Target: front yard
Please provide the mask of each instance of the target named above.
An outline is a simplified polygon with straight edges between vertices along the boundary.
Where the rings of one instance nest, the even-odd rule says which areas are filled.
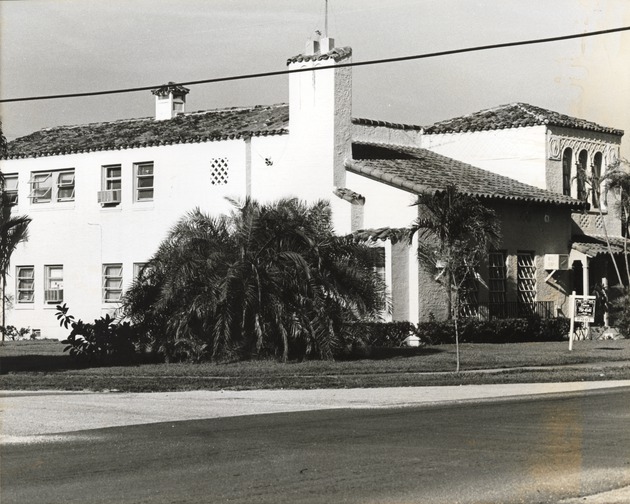
[[[572,352],[568,352],[568,342],[519,343],[509,344],[461,344],[462,373],[455,374],[455,345],[443,345],[412,349],[388,357],[347,361],[311,361],[283,364],[273,361],[250,361],[225,364],[149,364],[83,368],[78,366],[64,353],[62,343],[51,341],[36,341],[6,342],[0,349],[0,389],[40,390],[44,389],[83,390],[149,391],[284,388],[339,388],[438,385],[630,379],[630,340],[606,341],[576,341]]]

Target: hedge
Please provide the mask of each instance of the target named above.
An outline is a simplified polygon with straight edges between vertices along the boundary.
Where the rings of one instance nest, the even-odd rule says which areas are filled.
[[[398,348],[409,335],[419,336],[422,344],[429,345],[450,344],[455,342],[455,328],[454,321],[434,321],[420,322],[417,326],[409,322],[392,322],[384,323],[374,322],[354,323],[346,326],[344,340],[346,354],[369,354],[372,348]],[[459,321],[460,343],[499,343],[561,341],[568,338],[569,326],[569,318],[544,319],[537,317],[529,318],[499,319],[488,320],[466,319]]]

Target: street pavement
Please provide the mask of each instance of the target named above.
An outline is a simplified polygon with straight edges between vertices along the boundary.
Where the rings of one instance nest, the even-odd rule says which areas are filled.
[[[332,409],[368,409],[399,408],[511,399],[516,400],[528,396],[577,394],[591,390],[611,389],[630,386],[630,380],[617,381],[453,386],[358,389],[212,391],[200,391],[161,393],[106,393],[51,391],[0,391],[0,444],[13,445],[90,439],[88,430],[165,422]],[[563,500],[558,504],[618,504],[630,502],[630,487],[589,496]]]

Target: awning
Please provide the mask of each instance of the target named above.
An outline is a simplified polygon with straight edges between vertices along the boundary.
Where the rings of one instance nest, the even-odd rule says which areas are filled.
[[[592,258],[604,254],[609,255],[609,250],[605,236],[601,235],[578,235],[572,237],[572,249],[582,253]],[[623,254],[624,250],[624,244],[625,238],[614,236],[613,237],[609,237],[610,247],[614,255]],[[630,242],[628,245],[628,251],[630,251]]]

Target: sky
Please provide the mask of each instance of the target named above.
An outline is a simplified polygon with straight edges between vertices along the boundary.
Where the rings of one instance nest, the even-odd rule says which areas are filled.
[[[0,0],[0,99],[145,86],[286,69],[286,59],[302,52],[308,39],[315,38],[315,31],[324,29],[325,0]],[[630,31],[583,39],[355,68],[353,72],[353,117],[423,125],[512,102],[524,102],[627,131],[630,137]],[[329,0],[329,33],[339,46],[352,46],[354,62],[630,26],[630,0]],[[118,95],[0,104],[4,135],[10,140],[46,127],[152,116],[155,100],[148,90]],[[288,102],[288,76],[190,86],[186,111]],[[622,156],[630,159],[630,138],[622,141]]]

